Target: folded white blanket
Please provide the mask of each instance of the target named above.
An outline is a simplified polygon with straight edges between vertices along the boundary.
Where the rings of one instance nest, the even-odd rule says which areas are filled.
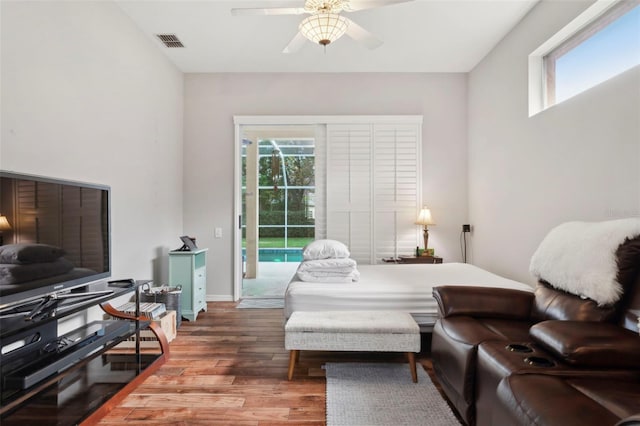
[[[301,281],[316,282],[347,282],[358,281],[360,275],[357,269],[357,264],[355,260],[348,258],[343,258],[333,259],[324,259],[304,261],[298,266],[297,275]]]
[[[341,276],[337,275],[327,276],[320,276],[308,273],[302,272],[298,272],[297,275],[298,280],[306,282],[335,283],[350,283],[359,280],[359,276],[360,276],[358,271],[354,271],[353,275]]]
[[[334,258],[330,259],[309,260],[301,262],[298,268],[298,271],[309,272],[322,271],[344,272],[348,273],[356,269],[357,265],[355,260],[348,258]]]

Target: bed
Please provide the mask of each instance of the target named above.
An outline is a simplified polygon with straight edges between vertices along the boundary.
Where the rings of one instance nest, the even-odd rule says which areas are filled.
[[[529,285],[502,277],[472,265],[463,263],[446,263],[442,264],[402,264],[358,265],[361,280],[350,283],[320,283],[299,281],[295,274],[285,292],[284,316],[287,320],[294,311],[324,311],[371,310],[394,310],[408,312],[413,316],[423,332],[430,332],[437,318],[437,304],[432,295],[433,287],[441,285],[473,285],[515,289],[532,292],[533,288]]]

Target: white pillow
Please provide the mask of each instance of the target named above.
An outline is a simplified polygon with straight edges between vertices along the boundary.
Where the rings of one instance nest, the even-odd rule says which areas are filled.
[[[321,240],[316,240],[306,245],[303,249],[303,260],[316,260],[334,258],[349,258],[350,253],[346,245],[336,240],[323,239]]]

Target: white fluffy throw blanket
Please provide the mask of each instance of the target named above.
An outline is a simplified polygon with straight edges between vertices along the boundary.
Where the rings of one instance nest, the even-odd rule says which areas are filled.
[[[530,270],[534,276],[547,282],[557,289],[594,300],[600,305],[610,305],[619,300],[623,289],[617,281],[617,264],[616,251],[626,238],[633,238],[640,235],[640,218],[631,218],[601,222],[567,222],[552,229],[542,242],[531,259]]]

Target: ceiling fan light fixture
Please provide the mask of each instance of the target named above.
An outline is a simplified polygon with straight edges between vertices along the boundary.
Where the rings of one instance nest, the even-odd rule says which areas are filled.
[[[340,38],[346,31],[350,22],[340,15],[334,14],[325,14],[319,13],[308,17],[301,22],[299,26],[299,30],[306,38],[315,43],[318,43],[325,46],[330,43]]]
[[[343,7],[344,0],[307,0],[304,7],[307,12],[312,14],[323,13],[337,14],[344,10],[344,5]]]

